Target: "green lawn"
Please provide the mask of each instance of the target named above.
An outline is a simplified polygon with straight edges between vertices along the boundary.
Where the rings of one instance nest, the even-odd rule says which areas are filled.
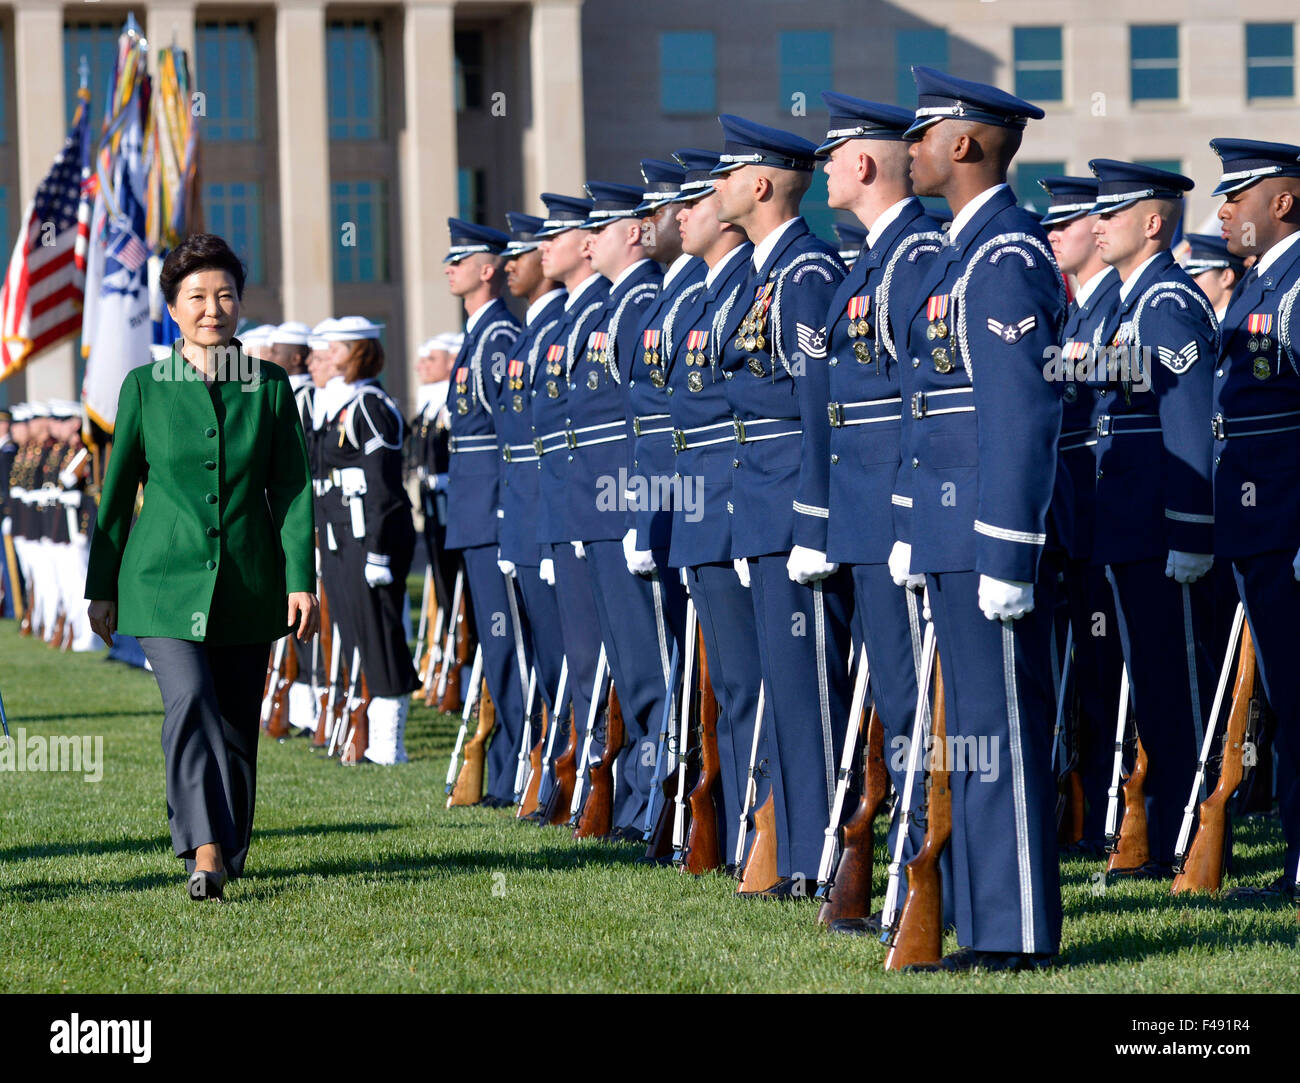
[[[93,656],[60,655],[18,635],[13,621],[0,623],[0,684],[13,730],[104,736],[103,781],[87,784],[80,775],[0,772],[0,992],[301,991],[884,991],[986,990],[1223,992],[1300,989],[1296,908],[1174,900],[1156,885],[1124,884],[1094,893],[1095,865],[1072,859],[1063,868],[1065,900],[1064,966],[1046,974],[958,976],[885,974],[881,944],[826,935],[814,925],[814,904],[748,902],[732,897],[734,882],[715,875],[697,881],[669,869],[637,865],[631,847],[572,841],[563,831],[516,823],[507,810],[443,809],[443,784],[454,720],[419,707],[408,729],[409,766],[345,769],[295,739],[261,749],[257,826],[246,879],[229,887],[225,906],[191,904],[183,895],[183,868],[171,853],[165,818],[157,688],[151,675]],[[1275,875],[1281,840],[1275,821],[1243,824],[1236,847],[1239,873],[1255,881]]]

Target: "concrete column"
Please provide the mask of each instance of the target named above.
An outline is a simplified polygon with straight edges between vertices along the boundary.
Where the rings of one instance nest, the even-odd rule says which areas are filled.
[[[401,174],[401,215],[406,356],[406,387],[411,389],[411,408],[418,381],[414,370],[417,346],[435,333],[460,328],[462,320],[461,303],[449,293],[441,261],[448,242],[446,218],[457,210],[457,122],[454,91],[454,7],[445,0],[415,0],[406,4],[402,40],[404,81],[403,97],[406,126],[399,134],[398,150]]]
[[[329,196],[329,151],[325,64],[325,6],[322,0],[284,0],[277,6],[275,44],[276,51],[279,187],[281,221],[283,318],[313,324],[333,314],[332,256],[334,239]]]
[[[57,59],[63,57],[63,14],[59,5],[36,7],[25,5],[14,10],[14,86],[19,89],[13,103],[18,154],[19,191],[12,205],[15,217],[22,215],[67,137],[62,63]],[[76,385],[75,342],[70,342],[51,348],[30,361],[26,371],[8,380],[10,399],[78,398],[80,390]],[[5,238],[6,245],[12,245],[13,237]]]
[[[195,0],[158,0],[150,4],[146,13],[146,37],[150,45],[151,69],[156,72],[156,57],[159,50],[174,45],[185,50],[189,60],[192,79],[198,78],[195,50]]]
[[[523,136],[524,198],[535,203],[541,190],[578,195],[586,179],[581,24],[582,0],[534,0],[530,36],[531,74],[531,124]],[[541,214],[540,203],[528,209]]]

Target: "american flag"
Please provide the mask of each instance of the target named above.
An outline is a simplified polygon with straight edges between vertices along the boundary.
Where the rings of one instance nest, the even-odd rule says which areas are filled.
[[[0,381],[20,370],[32,357],[80,331],[85,282],[85,247],[89,234],[89,187],[91,183],[88,108],[88,94],[79,102],[69,135],[49,174],[44,178],[27,210],[0,293]]]

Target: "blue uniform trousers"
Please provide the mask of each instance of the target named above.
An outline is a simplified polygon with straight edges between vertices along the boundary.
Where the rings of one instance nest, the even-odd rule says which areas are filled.
[[[734,857],[741,805],[746,792],[760,681],[759,652],[751,592],[741,584],[731,563],[717,563],[692,566],[686,569],[688,589],[694,603],[705,646],[711,683],[719,704],[717,739],[722,779],[724,831],[718,836],[722,840],[724,860],[730,864]],[[764,759],[763,737],[771,731],[765,726],[761,734],[757,763]],[[752,843],[753,833],[747,829],[746,843]],[[761,785],[759,804],[766,796]]]
[[[846,569],[807,587],[790,581],[786,568],[788,554],[781,553],[748,559],[761,668],[766,687],[768,723],[774,739],[768,749],[776,768],[771,770],[778,846],[778,876],[803,878],[815,884],[832,803],[851,694],[848,676],[852,580]]]
[[[652,577],[635,576],[628,569],[621,541],[596,541],[585,543],[597,615],[622,713],[625,733],[623,746],[617,757],[617,779],[612,826],[642,828],[654,770],[655,753],[674,639],[680,642],[684,635],[685,593],[676,571],[666,568],[665,553],[655,554],[659,572]]]
[[[1212,631],[1212,594],[1208,578],[1183,586],[1164,574],[1165,559],[1107,565],[1106,573],[1114,595],[1120,640],[1129,675],[1133,715],[1149,763],[1144,790],[1151,861],[1169,864],[1173,862],[1180,825],[1197,766],[1200,737],[1212,700],[1217,669],[1210,659],[1207,643]],[[1111,712],[1112,739],[1117,715]]]
[[[926,576],[944,682],[952,805],[953,884],[957,934],[960,945],[983,951],[1056,953],[1060,941],[1061,909],[1055,815],[1056,789],[1050,766],[1054,718],[1054,698],[1050,660],[1054,582],[1049,573],[1040,574],[1035,590],[1035,609],[1017,621],[988,621],[978,607],[977,572],[930,573]]]
[[[507,590],[514,590],[514,581],[503,575],[497,565],[497,547],[492,544],[462,549],[477,634],[483,656],[483,676],[494,701],[496,721],[487,755],[488,778],[484,794],[512,802],[525,707],[526,687],[521,687],[520,656],[522,652],[525,677],[527,672],[529,635],[524,614],[520,609],[521,629],[514,629]]]
[[[1300,626],[1295,615],[1300,612],[1300,583],[1295,580],[1292,567],[1293,552],[1276,551],[1234,559],[1234,573],[1249,623],[1265,694],[1278,720],[1274,742],[1277,759],[1275,783],[1286,848],[1283,872],[1289,883],[1295,883],[1300,856],[1300,683],[1291,669],[1300,653]]]

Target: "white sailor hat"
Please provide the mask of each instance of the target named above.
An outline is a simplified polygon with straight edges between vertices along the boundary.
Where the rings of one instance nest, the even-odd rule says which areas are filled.
[[[325,336],[326,332],[333,329],[337,321],[332,317],[328,317],[311,328],[308,336],[307,343],[310,349],[317,350],[324,349],[328,342]]]
[[[365,317],[359,316],[346,316],[335,319],[333,327],[325,330],[321,336],[328,341],[355,341],[365,339],[378,339],[386,324],[374,323]]]
[[[15,422],[25,422],[29,420],[32,415],[30,405],[25,402],[14,404],[11,409],[11,420]]]
[[[51,408],[49,403],[41,400],[33,400],[28,403],[31,418],[49,418],[51,415]]]
[[[277,329],[276,325],[262,324],[246,329],[237,335],[243,345],[268,343],[272,336]]]
[[[50,405],[51,416],[56,419],[64,420],[81,417],[81,403],[71,400],[51,400]]]
[[[459,353],[464,341],[464,334],[460,332],[446,332],[435,337],[438,344],[436,348],[444,350],[454,355]]]
[[[298,345],[307,345],[312,330],[305,322],[295,321],[289,321],[279,325],[270,336],[270,341],[275,344]]]

